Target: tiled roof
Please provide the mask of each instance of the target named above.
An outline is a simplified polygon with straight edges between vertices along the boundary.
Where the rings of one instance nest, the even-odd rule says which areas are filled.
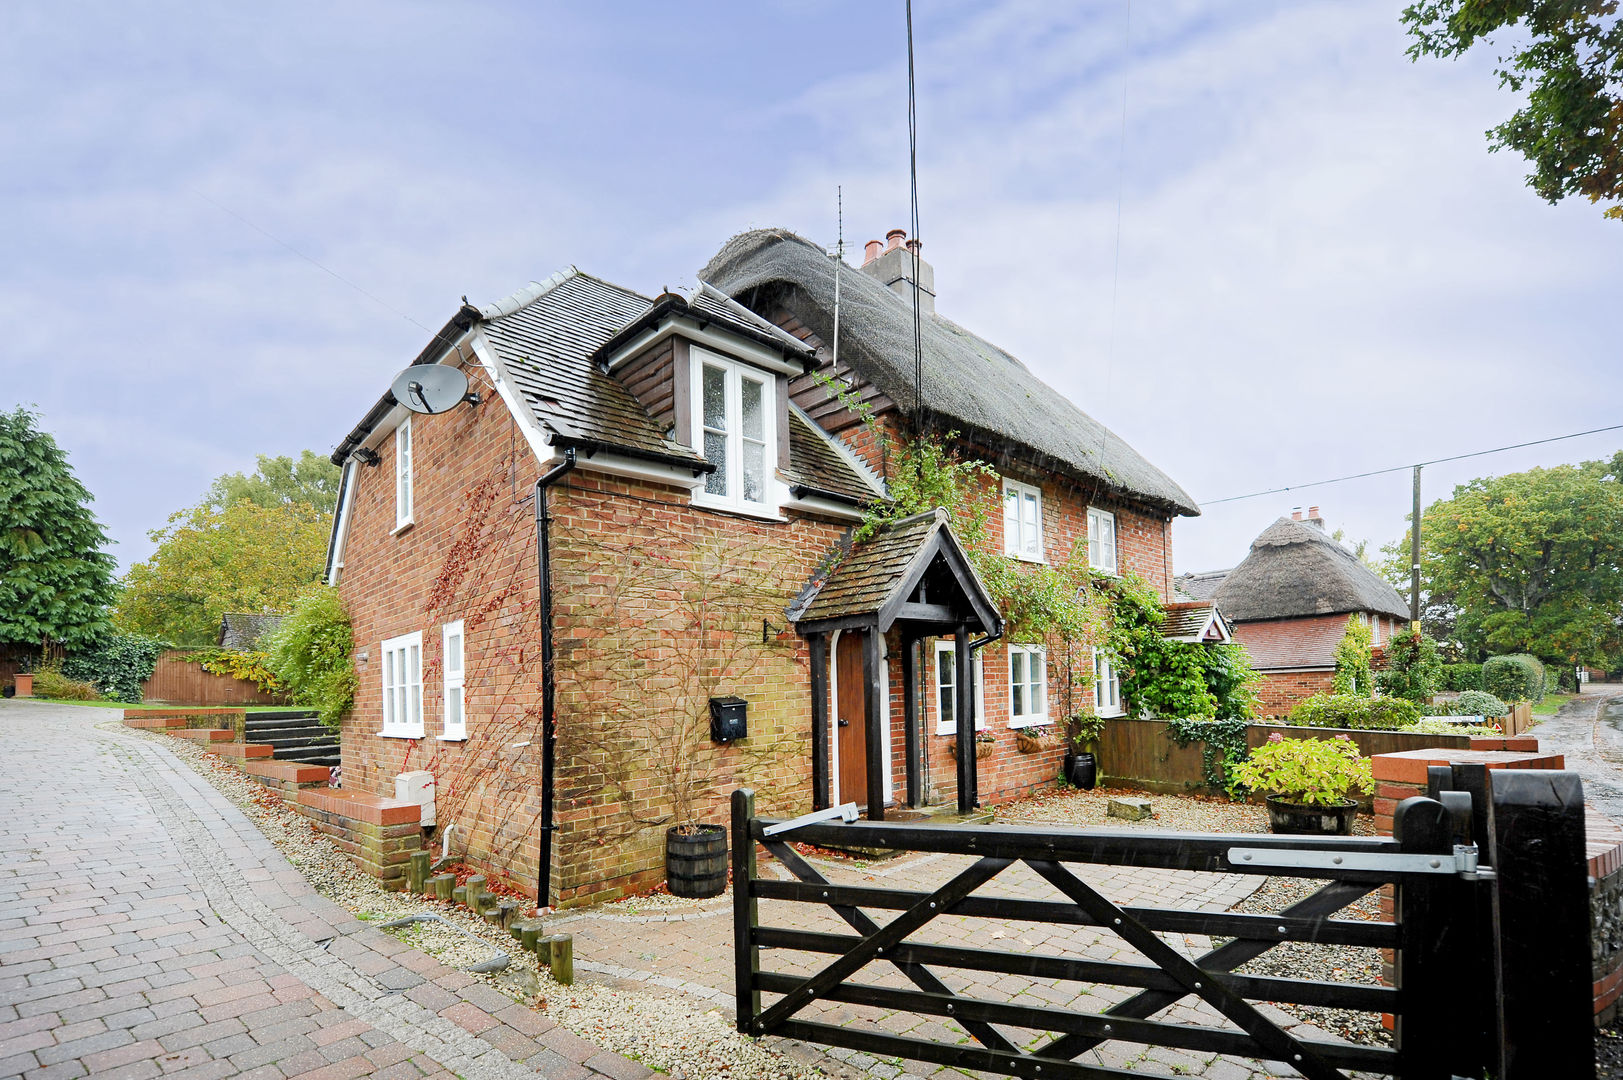
[[[791,610],[790,617],[795,621],[808,621],[877,612],[901,581],[926,541],[947,523],[946,511],[939,509],[896,521],[867,542],[854,546],[798,610]]]
[[[1208,602],[1193,601],[1172,603],[1165,605],[1166,617],[1161,628],[1162,636],[1166,639],[1193,643],[1220,642],[1227,639],[1221,636],[1206,637],[1206,632],[1216,619],[1218,635],[1226,634],[1227,628],[1214,605]]]
[[[832,443],[831,438],[797,407],[791,404],[789,422],[789,464],[779,472],[788,484],[806,488],[815,493],[829,494],[862,502],[871,502],[884,497],[883,493],[861,475],[858,468],[852,465]]]
[[[218,636],[218,645],[223,648],[250,651],[258,647],[263,637],[275,631],[286,617],[280,614],[224,613]]]
[[[557,282],[513,310],[503,311],[484,322],[485,334],[540,422],[566,441],[586,440],[614,447],[704,464],[704,458],[691,449],[664,437],[664,432],[625,386],[599,368],[591,358],[598,348],[651,305],[647,297],[572,269],[553,279]]]
[[[1173,580],[1176,588],[1195,600],[1210,601],[1231,570],[1226,569],[1216,571],[1196,572],[1179,575]]]

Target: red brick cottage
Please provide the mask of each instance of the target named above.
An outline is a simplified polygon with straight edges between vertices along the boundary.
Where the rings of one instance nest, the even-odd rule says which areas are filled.
[[[1232,625],[1233,640],[1247,649],[1254,667],[1265,677],[1259,688],[1262,714],[1280,716],[1311,695],[1330,692],[1335,670],[1334,654],[1352,619],[1363,619],[1370,627],[1373,647],[1386,646],[1408,620],[1408,606],[1394,588],[1363,564],[1351,550],[1328,535],[1317,507],[1311,507],[1305,520],[1300,510],[1271,524],[1252,544],[1247,558],[1232,570],[1180,575],[1175,582],[1182,593],[1213,602]]]
[[[985,640],[1000,629],[946,521],[913,519],[829,566],[864,506],[883,497],[887,443],[875,433],[904,434],[915,419],[995,465],[1002,504],[1001,554],[1033,562],[1063,560],[1079,545],[1098,569],[1135,572],[1170,596],[1170,518],[1198,512],[1179,486],[1002,351],[933,312],[933,276],[923,263],[923,410],[913,413],[912,255],[898,234],[871,246],[862,272],[835,264],[822,249],[786,232],[756,231],[734,238],[702,272],[694,294],[646,297],[570,268],[488,306],[463,305],[412,364],[461,367],[478,399],[432,415],[410,413],[387,392],[333,453],[345,470],[328,565],[353,618],[359,691],[342,736],[345,785],[390,795],[400,772],[433,773],[438,827],[466,857],[554,904],[578,904],[643,888],[663,878],[664,829],[682,821],[721,821],[733,787],[754,786],[766,813],[802,812],[815,803],[939,804],[958,800],[960,763],[950,755],[959,690],[995,746],[970,777],[982,802],[1011,798],[1055,779],[1060,751],[1018,753],[1015,732],[1089,709],[1120,714],[1119,685],[1102,654],[1081,686],[1063,678],[1037,642]],[[711,719],[741,704],[747,735],[713,740]],[[543,625],[551,627],[552,678],[545,676]],[[855,566],[875,573],[852,586]]]

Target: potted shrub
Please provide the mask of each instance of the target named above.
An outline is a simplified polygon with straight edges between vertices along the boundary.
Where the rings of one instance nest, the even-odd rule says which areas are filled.
[[[1074,786],[1086,790],[1093,790],[1097,779],[1097,761],[1095,751],[1105,723],[1104,718],[1091,714],[1075,714],[1068,718],[1068,739],[1072,749],[1066,756],[1064,762],[1064,775],[1066,780]]]
[[[720,895],[726,890],[728,870],[728,829],[722,825],[690,823],[667,828],[666,855],[667,888],[674,897],[707,898]]]
[[[1271,830],[1280,834],[1350,835],[1358,803],[1346,795],[1355,786],[1368,795],[1374,788],[1369,761],[1361,756],[1356,745],[1343,734],[1330,739],[1287,739],[1276,732],[1244,762],[1232,768],[1234,776],[1251,790],[1266,792]]]

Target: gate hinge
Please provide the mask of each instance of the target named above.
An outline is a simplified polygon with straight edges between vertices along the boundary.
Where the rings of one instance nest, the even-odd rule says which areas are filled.
[[[1456,875],[1470,881],[1494,879],[1495,873],[1491,868],[1479,867],[1477,845],[1455,845],[1453,855],[1396,853],[1385,854],[1303,849],[1299,850],[1236,847],[1228,849],[1225,857],[1232,866],[1371,871],[1379,873]]]

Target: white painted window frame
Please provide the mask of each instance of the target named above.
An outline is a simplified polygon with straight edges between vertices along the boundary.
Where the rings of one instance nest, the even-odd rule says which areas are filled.
[[[1046,724],[1049,720],[1049,695],[1046,650],[1043,646],[1034,644],[1015,644],[1008,648],[1009,728],[1021,728]],[[1027,700],[1024,713],[1015,714],[1015,687],[1014,672],[1016,655],[1021,656],[1027,676],[1020,684],[1027,692],[1024,696]],[[1042,707],[1040,711],[1031,711],[1029,703],[1031,687],[1040,687],[1042,692]],[[1040,677],[1033,679],[1029,675],[1033,662],[1037,665]]]
[[[422,633],[418,631],[384,640],[380,648],[381,667],[383,730],[378,733],[384,737],[421,738],[423,734],[422,705]]]
[[[396,513],[395,532],[414,524],[414,444],[410,415],[401,420],[395,431],[395,505]]]
[[[1087,512],[1088,563],[1091,569],[1119,576],[1119,536],[1116,517],[1113,512],[1089,506]],[[1108,522],[1110,527],[1109,552],[1108,560],[1103,559],[1100,555],[1099,523]]]
[[[465,688],[466,670],[466,638],[463,620],[442,624],[442,733],[439,738],[443,741],[464,741],[467,737],[467,721]],[[456,706],[457,722],[451,721],[453,701]],[[457,669],[453,673],[451,661],[455,655]],[[456,647],[453,655],[453,640]]]
[[[773,373],[710,351],[694,347],[690,351],[690,394],[694,451],[703,457],[705,432],[703,373],[706,365],[724,371],[725,412],[728,423],[725,471],[729,493],[724,496],[707,492],[704,477],[694,490],[693,501],[695,505],[777,520],[781,517],[781,500],[777,478],[778,461],[778,377]],[[762,386],[763,439],[747,441],[763,443],[763,499],[759,502],[744,499],[743,456],[744,445],[742,381],[746,378]]]
[[[932,676],[935,691],[934,698],[938,713],[936,728],[936,735],[947,736],[956,735],[956,685],[943,686],[940,677],[940,658],[943,653],[955,656],[956,646],[952,639],[937,639],[932,657],[934,661]],[[984,730],[986,726],[984,700],[983,651],[976,651],[972,653],[971,676],[974,683],[974,713],[976,731]],[[950,711],[942,711],[941,706],[941,694],[943,689],[950,689],[953,694],[954,708]]]
[[[1004,530],[1004,554],[1026,562],[1045,563],[1043,536],[1043,503],[1041,487],[1005,478],[1002,483]],[[1027,525],[1023,512],[1027,498],[1034,499],[1036,504],[1035,536],[1028,538],[1025,532]],[[1016,512],[1012,531],[1008,508],[1011,494],[1015,499]],[[1035,552],[1028,550],[1027,539],[1034,540]]]
[[[1096,716],[1109,718],[1126,715],[1121,698],[1120,673],[1107,650],[1096,647],[1092,649],[1094,665],[1094,711]],[[1113,701],[1106,700],[1113,697]]]

